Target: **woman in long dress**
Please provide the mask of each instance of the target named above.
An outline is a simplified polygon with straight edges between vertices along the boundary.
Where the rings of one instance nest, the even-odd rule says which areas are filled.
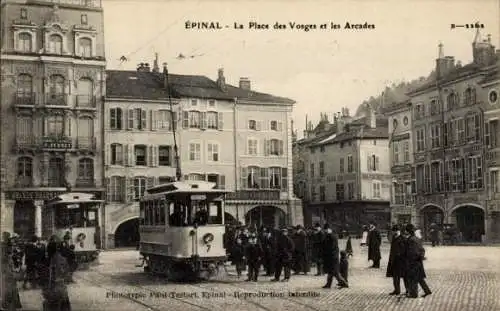
[[[20,268],[15,266],[13,258],[13,246],[11,241],[4,241],[1,246],[1,257],[2,255],[1,264],[1,283],[2,281],[1,288],[2,306],[2,310],[11,311],[22,308],[20,300],[19,291],[17,285],[18,277],[19,279]]]

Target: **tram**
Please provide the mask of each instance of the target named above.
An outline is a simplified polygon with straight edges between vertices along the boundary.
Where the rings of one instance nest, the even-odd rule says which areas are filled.
[[[146,193],[140,202],[140,243],[139,250],[143,260],[144,271],[153,274],[162,275],[171,280],[194,280],[202,278],[209,279],[216,276],[221,272],[227,257],[223,242],[223,237],[225,232],[224,219],[224,196],[228,191],[215,188],[215,183],[203,181],[178,181],[160,185],[146,190]]]
[[[77,263],[86,263],[91,262],[98,258],[100,242],[99,210],[105,201],[95,199],[94,195],[85,193],[70,192],[60,195],[46,203],[44,207],[48,216],[42,229],[45,232],[50,236],[54,235],[74,246]]]

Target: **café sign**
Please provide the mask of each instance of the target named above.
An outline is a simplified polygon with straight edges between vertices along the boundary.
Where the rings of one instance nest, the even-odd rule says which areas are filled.
[[[60,195],[66,193],[66,191],[25,191],[16,190],[12,191],[6,191],[6,199],[13,200],[51,200]],[[100,192],[92,192],[92,194],[96,195],[96,198],[101,195]]]

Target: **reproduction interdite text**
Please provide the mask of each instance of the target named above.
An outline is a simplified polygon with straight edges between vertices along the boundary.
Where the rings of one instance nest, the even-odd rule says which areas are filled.
[[[244,23],[236,22],[228,24],[217,21],[185,21],[185,29],[196,30],[211,30],[234,29],[241,30],[245,29],[258,31],[261,30],[288,30],[303,31],[307,32],[313,30],[340,30],[344,29],[353,30],[371,30],[375,29],[375,25],[367,22],[352,22],[348,21],[344,23],[329,22],[323,23],[310,23],[289,22],[285,23],[277,22],[273,24],[256,22],[257,21],[251,21],[245,24]]]
[[[135,292],[128,293],[112,292],[106,292],[106,299],[118,299],[122,298],[141,299],[151,298],[158,299],[195,299],[199,298],[210,299],[223,299],[228,297],[232,297],[240,299],[255,298],[273,298],[296,297],[309,297],[313,298],[321,296],[319,292],[309,291],[297,291],[275,292],[265,292],[261,291],[255,292],[245,292],[236,291],[232,292],[151,292],[147,293]]]

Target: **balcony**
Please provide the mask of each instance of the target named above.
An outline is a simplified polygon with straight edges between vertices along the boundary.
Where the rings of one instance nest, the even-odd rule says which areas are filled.
[[[78,137],[76,140],[76,147],[77,149],[82,150],[95,151],[96,149],[96,138],[94,137]]]
[[[255,190],[239,190],[233,193],[228,193],[226,196],[226,200],[269,200],[276,201],[280,200],[280,190],[275,190],[257,189]]]
[[[18,150],[29,150],[36,149],[39,145],[36,137],[30,136],[16,136],[14,144],[14,148]]]
[[[14,96],[14,105],[17,106],[35,106],[36,104],[36,94],[31,92],[16,92]]]
[[[76,107],[79,108],[96,108],[96,98],[95,96],[85,95],[77,95],[75,96],[76,100]]]
[[[63,5],[78,6],[92,8],[101,8],[101,0],[32,0],[29,2],[44,3],[50,3],[65,6]]]
[[[46,94],[45,97],[45,105],[52,106],[67,106],[67,95],[65,94]]]
[[[96,182],[95,179],[91,178],[92,179],[83,178],[79,178],[76,180],[75,187],[76,188],[93,188],[96,186]]]
[[[33,178],[30,176],[17,176],[15,182],[15,186],[20,188],[27,187],[32,187],[33,185]]]
[[[62,136],[44,136],[43,138],[42,136],[40,143],[40,147],[44,149],[72,149],[73,145],[73,144],[70,138]]]

